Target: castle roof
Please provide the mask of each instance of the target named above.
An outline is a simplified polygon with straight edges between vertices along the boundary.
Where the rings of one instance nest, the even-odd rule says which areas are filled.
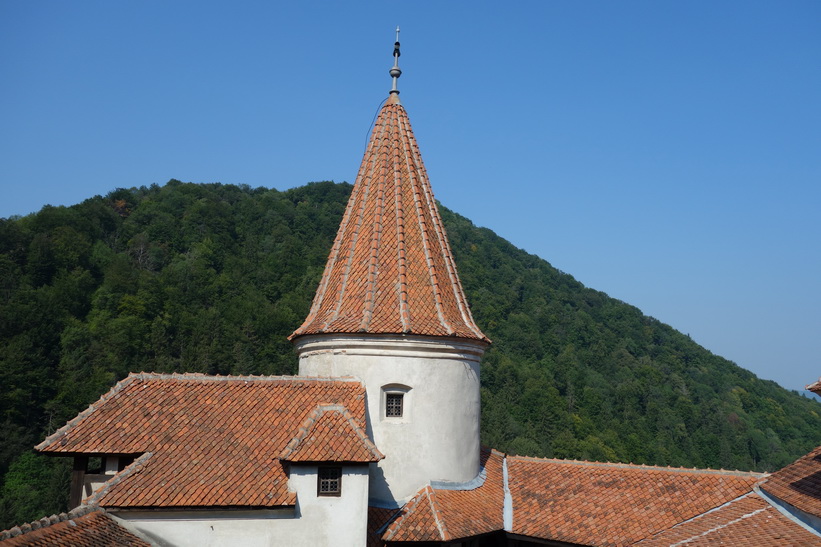
[[[141,507],[167,508],[194,507],[273,507],[295,505],[295,494],[289,491],[287,474],[279,457],[290,445],[293,458],[320,461],[329,453],[336,462],[365,463],[376,461],[382,457],[364,433],[365,415],[365,389],[359,380],[292,377],[225,377],[194,374],[170,375],[140,373],[131,375],[119,383],[93,405],[35,448],[51,455],[129,455],[140,456],[86,501],[108,508]],[[326,428],[328,424],[339,427],[329,433]],[[333,444],[322,449],[323,441]]]
[[[93,547],[149,547],[155,544],[125,528],[107,514],[103,509],[83,506],[69,512],[52,516],[1,532],[0,541],[4,547],[40,546]]]
[[[379,113],[349,201],[308,316],[290,338],[311,334],[409,334],[458,337],[488,342],[487,338],[475,324],[471,315],[427,174],[406,111],[393,92]]]
[[[756,473],[661,467],[520,457],[509,457],[507,461],[513,513],[512,530],[516,534],[586,545],[628,545],[717,507],[751,491],[762,475]]]
[[[802,512],[821,519],[821,445],[807,454],[768,477],[761,485],[761,490],[779,499]]]
[[[485,451],[482,457],[483,473],[479,482],[455,488],[432,484],[425,487],[399,510],[371,509],[369,545],[382,545],[397,542],[440,542],[487,534],[504,533],[511,537],[537,539],[569,545],[670,545],[677,544],[711,545],[719,542],[770,545],[787,544],[820,545],[821,539],[806,526],[777,507],[777,503],[758,492],[757,485],[766,483],[768,476],[749,472],[693,469],[506,456],[494,450]]]
[[[484,450],[481,459],[483,471],[483,483],[459,489],[426,486],[397,512],[390,516],[390,520],[382,535],[384,541],[447,541],[494,532],[503,529],[503,503],[504,499],[503,480],[503,454],[494,450]]]
[[[641,547],[667,547],[673,545],[685,545],[689,547],[704,547],[716,545],[755,545],[761,547],[775,547],[787,545],[821,545],[821,538],[780,511],[753,491],[709,512],[704,513],[638,543]]]

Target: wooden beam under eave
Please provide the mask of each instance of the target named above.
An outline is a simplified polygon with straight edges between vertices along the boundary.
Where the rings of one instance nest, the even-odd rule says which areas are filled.
[[[70,496],[69,505],[69,509],[73,509],[79,506],[83,498],[85,477],[89,459],[88,456],[82,455],[78,455],[74,457],[72,473]]]

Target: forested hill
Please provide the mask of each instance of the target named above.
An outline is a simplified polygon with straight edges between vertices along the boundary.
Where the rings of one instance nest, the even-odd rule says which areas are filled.
[[[31,447],[70,419],[130,371],[199,372],[214,374],[294,374],[297,361],[287,337],[306,315],[350,191],[349,184],[317,183],[284,192],[216,184],[198,185],[172,181],[165,185],[115,191],[71,207],[46,207],[32,216],[0,220],[0,403],[3,441],[0,445],[0,528],[55,512],[66,505],[68,461],[34,456]],[[526,253],[469,220],[441,208],[458,266],[477,323],[494,342],[482,363],[483,442],[504,451],[530,455],[682,466],[770,470],[779,468],[821,442],[821,406],[714,355],[684,335],[627,304],[587,288],[538,257]]]

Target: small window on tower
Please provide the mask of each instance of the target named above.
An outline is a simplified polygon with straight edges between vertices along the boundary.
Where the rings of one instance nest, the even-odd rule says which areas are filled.
[[[386,417],[403,417],[403,400],[404,394],[400,393],[386,393]]]
[[[341,467],[319,467],[318,472],[318,496],[341,496],[341,486],[342,474]]]

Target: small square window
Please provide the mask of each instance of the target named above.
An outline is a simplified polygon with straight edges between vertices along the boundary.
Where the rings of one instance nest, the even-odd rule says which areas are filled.
[[[318,470],[318,496],[341,496],[341,484],[342,474],[341,467],[320,467]]]
[[[403,398],[404,394],[398,393],[388,393],[386,396],[386,417],[403,417]]]

